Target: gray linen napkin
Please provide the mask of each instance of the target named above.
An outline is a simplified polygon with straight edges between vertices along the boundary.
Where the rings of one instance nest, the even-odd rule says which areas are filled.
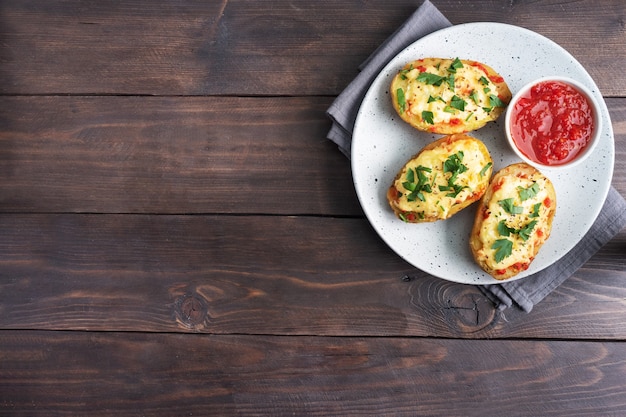
[[[573,249],[556,263],[537,273],[520,280],[499,284],[479,286],[480,290],[501,310],[514,306],[528,312],[538,303],[589,260],[599,249],[616,235],[626,224],[626,201],[615,189],[611,188],[600,215],[589,231]],[[332,121],[332,126],[326,137],[336,143],[341,151],[349,158],[354,124],[361,103],[370,85],[381,70],[393,57],[416,40],[435,31],[452,25],[429,0],[425,1],[396,32],[391,35],[359,68],[359,74],[336,99],[327,111],[327,115]]]

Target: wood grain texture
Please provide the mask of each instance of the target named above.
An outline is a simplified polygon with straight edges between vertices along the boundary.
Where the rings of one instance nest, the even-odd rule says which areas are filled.
[[[210,214],[262,214],[363,216],[352,182],[349,162],[325,136],[331,124],[324,112],[332,100],[317,97],[240,98],[230,97],[3,97],[0,105],[0,212],[48,212]],[[616,146],[616,159],[613,184],[622,195],[626,195],[626,98],[606,99],[613,123]]]
[[[123,94],[182,95],[337,95],[356,74],[358,65],[400,25],[420,3],[413,0],[391,0],[383,2],[336,1],[273,1],[269,8],[266,3],[238,0],[221,2],[124,0],[111,7],[96,0],[78,0],[62,1],[13,0],[2,2],[0,9],[0,94]],[[455,24],[477,21],[496,21],[522,26],[546,36],[564,47],[586,67],[605,96],[626,95],[626,79],[616,76],[626,65],[626,4],[620,0],[603,1],[601,11],[594,0],[570,2],[533,1],[495,2],[488,0],[472,1],[471,7],[463,7],[458,1],[434,0],[434,4]]]
[[[4,97],[0,106],[0,211],[130,213],[242,213],[362,215],[352,184],[349,162],[325,136],[331,124],[324,112],[332,100],[324,98],[212,98],[87,97]]]
[[[5,0],[0,3],[0,369],[0,415],[5,416],[336,416],[626,416],[624,377],[626,373],[626,228],[528,314],[512,308],[499,313],[475,286],[455,284],[420,273],[398,257],[383,243],[364,217],[352,185],[349,161],[325,137],[330,125],[324,111],[357,73],[357,68],[422,2],[414,0],[277,1],[125,0]],[[626,77],[620,77],[626,64],[626,4],[621,0],[538,1],[432,0],[453,24],[477,21],[496,21],[527,27],[560,44],[585,66],[606,98],[617,146],[613,186],[626,197]]]
[[[626,246],[626,229],[529,315],[508,311],[502,317],[475,287],[446,282],[415,271],[384,245],[363,219],[269,216],[72,215],[31,215],[7,214],[0,216],[3,239],[0,243],[0,327],[4,329],[177,332],[228,334],[427,336],[470,338],[501,337],[538,338],[621,339],[626,336],[625,282],[626,270],[622,257]]]
[[[445,339],[292,337],[159,335],[126,333],[38,332],[1,331],[0,350],[3,354],[0,388],[0,413],[13,416],[70,416],[87,414],[91,416],[224,415],[251,416],[441,416],[446,415],[483,416],[496,409],[499,416],[582,416],[619,415],[626,413],[626,398],[623,394],[623,376],[626,369],[626,351],[620,343],[595,343],[556,341],[465,341]]]

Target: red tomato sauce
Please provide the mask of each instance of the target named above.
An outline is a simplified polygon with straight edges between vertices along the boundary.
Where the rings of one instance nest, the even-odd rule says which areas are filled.
[[[512,110],[511,125],[511,134],[519,150],[530,159],[546,165],[560,165],[571,161],[586,147],[590,140],[594,124],[592,109],[588,101],[579,91],[567,84],[556,81],[545,81],[534,86],[517,102]]]

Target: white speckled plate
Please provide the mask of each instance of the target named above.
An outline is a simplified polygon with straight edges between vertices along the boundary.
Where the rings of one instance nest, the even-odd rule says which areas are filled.
[[[534,32],[519,27],[497,23],[469,23],[440,30],[417,41],[397,55],[381,72],[372,84],[361,105],[354,129],[351,155],[353,179],[358,197],[367,217],[380,236],[397,254],[416,267],[433,275],[451,281],[470,284],[489,284],[498,282],[479,268],[473,261],[468,242],[476,205],[472,206],[448,220],[423,224],[406,224],[395,217],[386,200],[386,192],[397,173],[410,158],[428,143],[442,136],[419,132],[397,117],[388,94],[388,87],[393,77],[404,64],[417,58],[432,57],[470,59],[485,62],[504,77],[513,94],[522,86],[536,78],[553,75],[567,76],[576,79],[588,87],[597,98],[602,108],[602,137],[594,152],[583,164],[567,171],[544,169],[543,173],[551,179],[557,192],[557,210],[551,235],[528,270],[511,279],[518,279],[537,272],[554,263],[574,247],[595,221],[610,188],[614,162],[614,138],[608,110],[596,84],[580,63],[564,49],[552,41]],[[501,117],[497,121],[471,133],[487,145],[494,161],[494,172],[518,160],[514,152],[508,147],[503,127],[505,118]]]

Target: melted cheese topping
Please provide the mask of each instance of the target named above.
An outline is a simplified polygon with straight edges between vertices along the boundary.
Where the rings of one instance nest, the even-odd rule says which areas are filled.
[[[478,237],[482,245],[479,255],[488,267],[494,270],[503,270],[517,264],[528,265],[533,259],[538,247],[542,245],[550,234],[549,214],[553,211],[553,205],[557,203],[550,200],[550,195],[548,191],[548,180],[537,172],[535,175],[525,178],[510,175],[501,177],[496,184],[492,184],[495,190],[492,195],[487,209],[488,217],[484,218]],[[536,222],[529,235],[528,239],[524,240],[518,233],[512,233],[507,236],[502,236],[498,230],[498,225],[502,220],[509,229],[519,230],[524,228],[534,221]],[[511,254],[500,261],[496,262],[496,251],[493,247],[494,243],[501,239],[507,239],[512,242]],[[520,189],[527,189],[537,182],[539,191],[532,197],[522,201],[520,197]],[[508,213],[499,202],[513,198],[513,205],[521,208],[522,213],[516,214]],[[537,210],[534,208],[539,205]]]
[[[489,121],[494,120],[502,113],[503,107],[495,107],[492,97],[501,98],[507,102],[511,93],[498,75],[499,85],[490,78],[484,65],[470,61],[462,61],[462,66],[453,69],[454,73],[450,70],[454,61],[449,59],[436,59],[428,58],[411,63],[396,76],[392,84],[392,92],[402,88],[404,96],[404,112],[400,111],[402,118],[419,128],[441,133],[456,133],[465,132],[479,128]],[[423,79],[417,79],[421,75],[444,77],[443,81],[432,83]],[[432,122],[423,118],[423,112],[432,112]],[[453,87],[446,81],[453,78]]]
[[[479,188],[482,194],[491,175],[491,165],[481,175],[481,171],[492,161],[482,142],[472,138],[468,138],[444,144],[429,150],[422,151],[418,156],[407,163],[394,183],[395,189],[402,194],[395,203],[396,207],[402,211],[418,213],[421,218],[434,218],[445,219],[449,217],[451,209],[456,205],[462,204],[474,195]],[[408,170],[414,170],[419,167],[425,167],[431,170],[423,173],[427,176],[431,192],[422,192],[424,202],[418,198],[410,201],[411,191],[404,186],[407,180]],[[455,197],[447,196],[453,190],[445,190],[452,173],[444,171],[444,164],[449,157],[460,152],[463,154],[461,163],[468,168],[465,172],[459,173],[454,182],[455,185],[464,187]]]

